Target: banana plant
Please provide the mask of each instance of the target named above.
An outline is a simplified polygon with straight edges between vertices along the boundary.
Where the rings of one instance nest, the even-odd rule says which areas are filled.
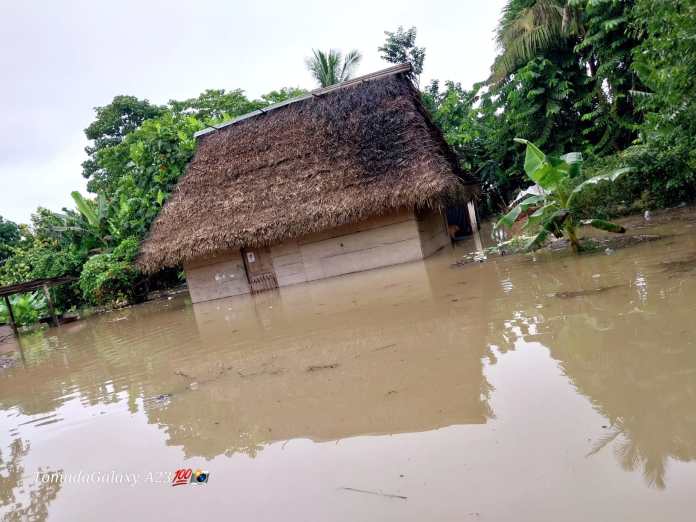
[[[53,231],[59,233],[70,231],[91,237],[98,247],[91,249],[95,253],[99,253],[109,249],[110,245],[118,239],[120,234],[118,229],[109,217],[109,204],[105,197],[101,194],[94,200],[86,198],[77,191],[72,191],[71,196],[79,213],[70,215],[61,215],[64,224],[52,227]]]
[[[23,326],[32,324],[37,322],[41,316],[47,312],[47,304],[44,296],[35,292],[15,295],[9,298],[12,308],[15,321],[18,326]],[[0,324],[9,323],[9,312],[4,302],[0,302]]]
[[[625,173],[629,172],[631,168],[622,168],[609,173],[598,175],[582,181],[582,153],[573,152],[559,157],[544,154],[533,142],[515,137],[515,141],[526,146],[524,166],[525,173],[535,185],[529,188],[510,211],[499,220],[495,227],[504,226],[510,228],[522,213],[528,214],[528,218],[522,230],[528,231],[535,230],[535,235],[525,244],[525,250],[532,251],[541,247],[550,235],[560,238],[565,237],[569,242],[574,252],[579,252],[581,248],[577,233],[577,224],[588,225],[601,230],[617,233],[625,233],[625,227],[600,219],[589,219],[578,222],[571,210],[575,197],[587,187],[605,181],[613,182]]]

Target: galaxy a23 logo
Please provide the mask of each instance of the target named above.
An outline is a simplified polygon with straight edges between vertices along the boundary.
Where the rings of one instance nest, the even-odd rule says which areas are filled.
[[[184,469],[179,469],[175,471],[172,480],[172,486],[176,486],[190,484],[202,485],[207,483],[209,478],[209,472],[199,469],[193,471],[189,468]]]

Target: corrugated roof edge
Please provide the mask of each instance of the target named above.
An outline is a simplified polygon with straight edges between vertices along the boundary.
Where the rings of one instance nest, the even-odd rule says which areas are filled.
[[[356,84],[410,71],[412,66],[407,63],[394,66],[349,80],[342,83],[322,88],[316,89],[305,95],[297,97],[264,107],[215,126],[210,126],[195,133],[194,136],[196,138],[258,115],[264,114],[272,110],[294,103],[311,98],[316,97]]]

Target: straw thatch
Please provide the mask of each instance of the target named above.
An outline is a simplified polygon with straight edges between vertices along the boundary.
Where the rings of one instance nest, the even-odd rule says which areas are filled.
[[[232,248],[267,245],[386,213],[402,207],[440,207],[445,198],[470,199],[477,187],[459,171],[456,160],[420,102],[419,94],[405,75],[400,73],[375,77],[303,99],[229,125],[199,137],[197,152],[142,244],[138,264],[144,271],[151,272],[165,266],[175,266],[194,258]]]

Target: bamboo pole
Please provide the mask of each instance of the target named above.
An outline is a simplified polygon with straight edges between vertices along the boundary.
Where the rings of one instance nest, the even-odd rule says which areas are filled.
[[[55,314],[55,310],[49,289],[48,284],[43,284],[43,290],[48,304],[49,310],[52,320],[54,326],[59,326],[57,318]]]
[[[15,319],[11,304],[9,298],[10,297],[6,295],[4,298],[8,311],[9,321],[10,319],[10,324],[13,330],[15,335],[17,338],[19,337],[18,332],[18,330]]]

